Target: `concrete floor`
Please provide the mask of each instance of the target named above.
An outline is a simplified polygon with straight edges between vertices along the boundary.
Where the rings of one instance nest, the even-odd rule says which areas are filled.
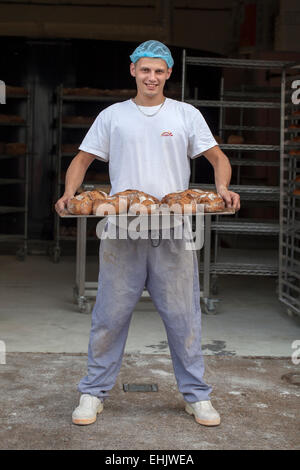
[[[55,264],[44,256],[29,256],[25,262],[18,262],[14,256],[1,256],[0,288],[1,300],[1,328],[0,339],[5,341],[7,352],[47,352],[86,353],[87,349],[91,315],[80,313],[73,299],[73,288],[75,276],[75,259],[71,256],[62,257],[60,263]],[[203,333],[202,345],[204,354],[214,354],[246,356],[290,357],[293,351],[291,345],[294,340],[300,339],[300,317],[288,317],[285,307],[277,300],[275,279],[251,276],[219,276],[218,315],[202,315]],[[142,299],[136,306],[131,323],[125,351],[129,353],[156,354],[169,353],[166,335],[162,320],[149,299]],[[97,259],[88,256],[87,267],[87,281],[97,281],[98,267]]]
[[[72,354],[8,353],[7,365],[1,365],[0,436],[0,449],[53,449],[152,450],[180,450],[277,449],[300,449],[299,420],[299,387],[286,382],[280,378],[293,369],[287,359],[258,359],[222,356],[207,356],[205,378],[214,388],[212,403],[220,412],[222,421],[219,427],[210,428],[199,425],[184,410],[184,402],[177,388],[170,359],[165,355],[154,355],[126,354],[116,384],[104,405],[104,410],[95,423],[88,426],[76,426],[71,424],[71,413],[78,402],[77,383],[85,372],[86,356]],[[158,392],[147,393],[135,392],[124,392],[121,385],[126,382],[158,383]]]
[[[282,379],[286,374],[299,373],[300,365],[294,364],[291,358],[293,341],[300,340],[300,318],[287,316],[285,307],[277,300],[275,278],[220,276],[218,315],[212,316],[202,315],[203,333],[202,347],[205,355],[205,380],[213,386],[212,402],[221,414],[222,425],[214,429],[200,426],[184,411],[184,403],[175,381],[163,323],[150,300],[141,300],[136,306],[131,324],[120,375],[102,414],[94,425],[80,428],[71,424],[71,413],[78,400],[77,383],[86,372],[86,357],[91,315],[79,313],[73,301],[73,288],[75,272],[75,259],[71,256],[62,257],[60,263],[54,264],[46,256],[29,256],[25,262],[18,262],[14,256],[1,256],[0,287],[1,302],[0,315],[0,340],[6,344],[6,364],[0,364],[1,399],[0,404],[0,449],[273,449],[300,449],[299,386]],[[125,393],[121,387],[125,383],[158,383],[158,393]],[[94,281],[97,277],[97,259],[89,258],[87,280]]]

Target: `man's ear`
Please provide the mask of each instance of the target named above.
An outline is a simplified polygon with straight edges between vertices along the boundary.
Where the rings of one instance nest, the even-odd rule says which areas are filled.
[[[167,79],[166,77],[167,81],[170,77],[172,73],[172,68],[168,68],[167,73]]]
[[[136,76],[135,69],[135,65],[134,63],[130,63],[130,72],[131,76],[135,77]]]

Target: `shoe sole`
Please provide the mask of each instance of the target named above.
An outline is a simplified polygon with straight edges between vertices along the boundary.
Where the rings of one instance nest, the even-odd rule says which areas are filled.
[[[103,411],[103,407],[101,405],[97,410],[96,414],[93,418],[83,419],[77,419],[72,417],[72,423],[78,425],[87,425],[91,424],[95,422],[97,418],[97,414],[99,414]]]
[[[212,420],[203,420],[199,418],[196,417],[194,410],[193,411],[190,407],[186,406],[185,411],[190,415],[194,415],[195,421],[199,424],[206,426],[216,426],[220,425],[221,420],[219,418]]]

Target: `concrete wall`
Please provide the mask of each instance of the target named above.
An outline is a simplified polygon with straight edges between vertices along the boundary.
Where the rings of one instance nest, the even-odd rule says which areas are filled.
[[[176,46],[182,46],[205,50],[222,54],[228,53],[232,39],[232,29],[231,25],[234,0],[166,0],[162,1],[154,0],[118,0],[114,1],[94,0],[87,2],[80,0],[45,0],[21,2],[20,0],[14,0],[9,3],[0,1],[0,36],[21,36],[35,38],[80,38],[131,41],[141,41],[151,38],[155,38]]]

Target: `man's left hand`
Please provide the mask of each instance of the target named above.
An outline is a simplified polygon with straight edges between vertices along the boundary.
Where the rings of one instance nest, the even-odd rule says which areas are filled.
[[[227,208],[232,208],[236,210],[237,212],[240,208],[240,198],[239,194],[229,190],[225,187],[218,187],[217,190],[218,194],[222,197],[225,202]]]

